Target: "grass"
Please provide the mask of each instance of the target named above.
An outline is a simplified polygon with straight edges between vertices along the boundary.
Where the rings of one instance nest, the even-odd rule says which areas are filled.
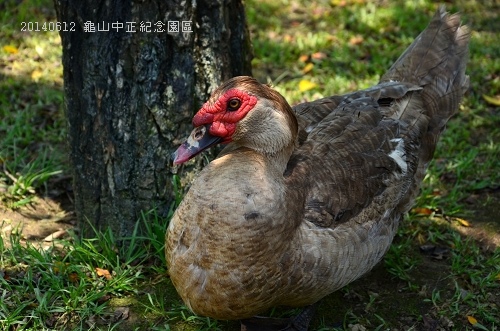
[[[95,238],[79,240],[74,234],[70,240],[62,240],[52,247],[45,250],[30,244],[22,245],[18,234],[10,236],[9,249],[0,237],[1,270],[0,285],[2,299],[0,303],[0,330],[41,330],[46,329],[99,330],[103,327],[110,327],[117,322],[115,310],[109,307],[110,299],[138,294],[138,288],[145,285],[159,274],[165,274],[164,259],[159,258],[158,246],[162,248],[166,223],[151,215],[144,215],[142,222],[136,224],[146,225],[147,236],[141,237],[135,235],[130,238],[122,238],[119,242],[110,231],[103,233],[96,233]],[[156,237],[158,227],[161,227],[162,237]]]
[[[33,202],[36,190],[43,190],[45,184],[50,177],[59,175],[66,169],[67,157],[64,146],[65,136],[65,126],[61,108],[63,99],[62,90],[62,73],[60,41],[57,33],[43,32],[21,33],[21,22],[43,22],[54,18],[46,9],[49,3],[40,1],[34,2],[25,1],[16,6],[16,1],[6,1],[0,7],[0,81],[0,137],[0,193],[0,201],[14,209]]]
[[[498,7],[494,1],[473,2],[460,0],[446,3],[450,11],[459,10],[474,29],[469,69],[471,87],[458,115],[451,120],[430,166],[415,210],[407,217],[384,261],[366,277],[327,297],[321,305],[312,330],[366,330],[414,329],[435,325],[444,330],[499,330],[500,249],[489,245],[490,236],[499,233],[497,218],[500,180],[500,119],[497,108],[486,102],[483,96],[500,96],[500,59]],[[47,249],[25,242],[19,231],[0,236],[0,330],[236,330],[239,323],[213,320],[192,315],[181,303],[168,279],[163,252],[163,240],[167,221],[158,218],[153,211],[144,215],[138,225],[144,228],[145,237],[116,238],[112,232],[97,233],[92,240],[79,240],[77,235],[56,242]],[[255,51],[254,74],[260,81],[272,83],[292,104],[367,87],[373,84],[428,22],[437,5],[428,0],[410,1],[320,0],[309,2],[298,0],[263,1],[249,0],[246,6]],[[8,1],[0,4],[0,195],[0,211],[36,206],[39,198],[49,196],[56,182],[68,175],[65,123],[62,110],[63,102],[60,39],[54,32],[19,32],[23,21],[55,21],[50,0]],[[287,315],[291,312],[280,308],[272,312],[274,316]],[[479,236],[472,236],[474,230],[483,230]]]

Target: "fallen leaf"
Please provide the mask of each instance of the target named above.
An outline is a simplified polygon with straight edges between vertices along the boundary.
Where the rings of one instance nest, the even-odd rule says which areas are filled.
[[[299,91],[303,92],[306,91],[310,90],[316,87],[318,85],[308,80],[301,80],[299,83]]]
[[[104,277],[108,280],[112,279],[112,277],[109,271],[105,269],[103,269],[96,267],[95,269],[98,276],[102,276]]]
[[[305,74],[309,72],[314,68],[314,64],[312,63],[308,63],[302,70],[303,73]]]
[[[495,278],[496,280],[500,281],[500,273],[496,275]]]
[[[349,44],[352,45],[357,45],[361,44],[364,40],[364,39],[361,35],[358,35],[351,37],[349,41]]]
[[[495,106],[500,106],[500,96],[490,97],[492,96],[483,95],[483,97],[486,101],[486,102]]]
[[[461,218],[455,217],[454,220],[455,220],[462,226],[467,227],[471,227],[471,224],[466,220]]]
[[[18,48],[15,47],[10,45],[5,45],[7,46],[3,46],[3,50],[8,53],[13,54],[17,54],[18,52]]]
[[[413,213],[421,215],[430,215],[434,212],[431,209],[422,207],[416,207],[418,208],[414,208],[411,210],[412,212]]]
[[[309,58],[309,56],[305,54],[304,54],[300,56],[298,60],[300,62],[301,62],[305,63]]]
[[[311,58],[315,60],[321,60],[326,58],[328,56],[325,53],[321,52],[316,52],[311,55]]]
[[[34,70],[31,75],[32,80],[36,81],[35,82],[39,80],[42,76],[43,75],[41,71],[37,70]]]
[[[468,314],[467,318],[470,324],[473,325],[474,325],[478,323],[477,319],[472,316],[469,316]]]

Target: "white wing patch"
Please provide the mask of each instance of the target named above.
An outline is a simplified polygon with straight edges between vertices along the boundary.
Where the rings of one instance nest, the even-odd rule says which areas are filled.
[[[404,142],[402,138],[396,138],[391,140],[391,142],[393,142],[397,143],[396,148],[390,153],[387,155],[390,157],[397,163],[401,170],[403,177],[407,172],[407,168],[408,168],[406,160],[406,155],[404,147]]]
[[[308,134],[309,133],[318,125],[310,125],[306,127],[305,130]]]

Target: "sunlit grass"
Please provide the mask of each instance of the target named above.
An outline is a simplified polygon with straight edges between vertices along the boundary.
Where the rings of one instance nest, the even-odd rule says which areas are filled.
[[[0,202],[10,208],[16,208],[34,202],[36,189],[43,189],[46,181],[52,176],[61,175],[66,168],[67,161],[65,129],[64,119],[62,115],[62,74],[60,38],[57,32],[23,32],[21,22],[43,22],[53,18],[46,16],[53,11],[51,1],[40,1],[29,4],[27,0],[18,5],[13,1],[7,1],[3,6],[0,24],[0,93],[0,168]]]
[[[137,296],[141,288],[145,287],[160,275],[167,279],[163,255],[164,235],[168,223],[151,213],[144,215],[138,223],[133,235],[129,238],[116,238],[109,230],[103,233],[96,233],[93,239],[81,239],[74,234],[70,240],[56,241],[53,246],[46,249],[30,244],[23,244],[19,234],[10,235],[7,243],[0,235],[0,329],[46,330],[50,329],[65,330],[98,330],[107,329],[122,322],[122,319],[112,319],[116,315],[114,305],[108,305],[113,298]],[[155,320],[145,321],[141,323],[146,328],[155,325]],[[138,227],[144,227],[145,236],[138,236]],[[152,291],[151,287],[142,292]],[[178,298],[174,297],[169,302]]]

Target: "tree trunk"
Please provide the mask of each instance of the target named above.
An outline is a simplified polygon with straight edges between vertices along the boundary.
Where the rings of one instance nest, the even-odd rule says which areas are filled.
[[[134,1],[127,0],[54,0],[58,19],[61,24],[66,110],[72,166],[74,171],[75,207],[80,226],[86,235],[90,235],[88,224],[92,224],[97,230],[109,226],[117,236],[130,236],[141,211],[157,208],[159,214],[164,216],[172,202],[171,163],[170,156],[181,139],[185,138],[191,129],[191,117],[208,97],[210,92],[224,80],[237,75],[250,74],[251,47],[243,7],[240,0]],[[158,22],[165,23],[179,21],[179,32],[168,32],[169,25],[154,24]],[[182,32],[182,21],[190,22],[191,32]],[[107,28],[109,23],[109,31],[99,31]]]

